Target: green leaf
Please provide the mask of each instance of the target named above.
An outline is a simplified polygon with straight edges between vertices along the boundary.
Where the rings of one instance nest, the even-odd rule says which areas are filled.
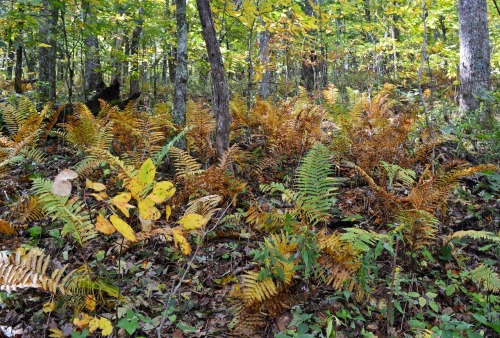
[[[132,335],[139,327],[138,321],[136,317],[134,317],[130,319],[129,318],[123,318],[118,322],[117,327],[122,328],[130,335]],[[128,313],[127,316],[128,317]]]
[[[429,306],[434,312],[438,313],[439,311],[439,305],[434,301],[429,301]]]
[[[151,158],[148,158],[142,165],[138,173],[138,175],[139,179],[143,186],[146,186],[152,183],[156,174],[156,168]]]
[[[419,297],[418,301],[420,306],[420,307],[424,307],[427,303],[427,300],[423,297]]]
[[[450,296],[453,295],[456,289],[455,285],[451,284],[452,285],[448,285],[445,291],[446,296]]]
[[[28,228],[26,231],[29,233],[30,237],[39,237],[41,235],[42,231],[42,227],[40,226],[35,226]]]
[[[416,292],[409,292],[408,295],[409,297],[416,298],[420,297],[420,294]]]

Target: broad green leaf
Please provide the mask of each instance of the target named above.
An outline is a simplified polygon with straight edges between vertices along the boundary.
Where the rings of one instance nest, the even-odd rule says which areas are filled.
[[[156,169],[154,164],[151,158],[148,158],[142,165],[138,173],[138,177],[143,186],[144,187],[152,183],[154,179],[156,173]]]
[[[204,226],[209,221],[201,215],[197,214],[187,214],[182,217],[178,222],[182,227],[188,230],[192,230],[200,228]]]
[[[167,199],[173,196],[176,190],[172,182],[166,181],[162,181],[154,185],[152,193],[147,196],[149,198],[158,204],[163,202]]]
[[[134,242],[136,241],[135,233],[128,223],[127,223],[117,216],[117,215],[113,214],[110,218],[110,220],[114,227],[128,240]]]

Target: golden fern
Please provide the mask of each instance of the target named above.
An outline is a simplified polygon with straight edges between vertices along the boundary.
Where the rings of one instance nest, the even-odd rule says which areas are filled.
[[[11,105],[6,105],[2,112],[2,116],[5,122],[5,126],[9,134],[9,137],[5,136],[0,132],[0,174],[5,175],[6,171],[6,167],[13,163],[18,162],[26,158],[39,162],[45,157],[40,150],[36,149],[37,144],[44,128],[44,118],[51,113],[47,104],[42,111],[38,113],[33,103],[27,97],[23,97]]]
[[[66,269],[68,265],[66,265],[60,269],[54,269],[51,275],[46,274],[50,261],[50,255],[46,257],[40,249],[32,248],[27,254],[24,249],[18,249],[15,254],[8,255],[4,252],[0,252],[0,289],[9,293],[18,289],[27,288],[37,288],[54,294],[58,292],[62,294],[71,294],[71,291],[67,288],[67,284],[73,272],[69,273],[63,278]]]
[[[0,220],[0,234],[12,235],[16,235],[17,233],[17,231],[14,226],[10,224],[7,220],[1,219]]]
[[[347,283],[347,282],[352,281],[355,275],[361,266],[361,251],[355,247],[352,243],[342,238],[341,234],[335,232],[329,235],[318,234],[316,240],[321,253],[322,254],[318,261],[318,262],[324,269],[323,275],[324,274],[327,284],[332,286],[335,289],[339,289]]]
[[[414,252],[434,243],[435,242],[439,221],[434,215],[424,210],[414,209],[409,210],[402,210],[397,213],[396,218],[397,222],[402,224],[402,230],[406,243],[410,246],[410,250]]]
[[[205,218],[210,220],[213,216],[221,208],[217,208],[222,199],[219,195],[209,195],[190,201],[188,204],[186,209],[185,214],[197,214],[201,215]]]
[[[176,175],[180,177],[197,174],[198,174],[204,171],[201,168],[202,165],[193,157],[186,151],[172,146],[169,150],[169,154],[173,161],[175,167]]]
[[[215,129],[215,119],[213,115],[210,111],[209,106],[202,102],[198,101],[188,100],[186,107],[186,125],[191,127],[189,131],[186,135],[186,139],[189,151],[198,155],[202,163],[206,163],[215,157],[215,150],[212,143],[211,138]]]

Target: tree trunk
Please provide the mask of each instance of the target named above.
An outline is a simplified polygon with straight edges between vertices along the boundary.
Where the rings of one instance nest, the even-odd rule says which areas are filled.
[[[184,126],[186,121],[186,106],[187,84],[188,78],[187,61],[188,57],[187,52],[187,45],[188,27],[186,19],[186,0],[177,0],[176,10],[177,30],[177,60],[175,76],[175,87],[173,113],[173,119],[176,124]]]
[[[220,159],[229,145],[229,128],[231,121],[231,117],[229,111],[229,95],[226,75],[219,44],[216,34],[211,10],[209,0],[196,0],[202,29],[202,34],[206,44],[208,57],[210,64],[214,90],[213,110],[216,118],[216,145],[217,155]]]
[[[131,65],[130,80],[130,85],[129,96],[131,96],[135,93],[139,92],[139,80],[140,76],[139,71],[139,57],[138,53],[140,38],[142,31],[142,22],[140,22],[135,28],[133,32],[130,47],[130,52],[132,59]]]
[[[16,61],[15,65],[14,88],[16,93],[21,94],[23,90],[21,84],[23,67],[22,69],[23,49],[23,47],[20,41],[16,49]]]
[[[271,74],[269,67],[270,54],[269,49],[269,31],[266,29],[259,33],[259,47],[260,61],[261,65],[265,65],[265,70],[263,74],[260,89],[260,94],[261,98],[265,99],[270,96]],[[263,22],[260,23],[264,24]]]
[[[87,100],[87,96],[93,92],[103,80],[103,76],[99,69],[100,69],[98,39],[95,34],[85,36],[84,40],[85,50],[84,75],[84,92],[85,100]],[[95,14],[90,5],[89,0],[82,0],[82,5],[84,13],[84,23],[89,26],[93,24]]]
[[[490,53],[487,8],[486,0],[458,0],[459,26],[460,52],[460,96],[459,100],[461,113],[466,113],[478,109],[480,106],[479,96],[486,91],[490,90],[491,81],[490,60]],[[491,116],[491,111],[485,114],[484,119],[488,121]]]

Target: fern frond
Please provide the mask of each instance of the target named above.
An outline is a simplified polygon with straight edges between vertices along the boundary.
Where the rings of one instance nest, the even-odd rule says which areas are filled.
[[[485,290],[491,291],[496,293],[500,291],[500,278],[498,273],[494,271],[489,267],[483,264],[482,264],[470,272],[470,275],[475,278],[484,285]]]
[[[97,236],[95,228],[91,221],[90,216],[83,202],[76,197],[69,200],[69,196],[63,197],[55,195],[51,192],[52,182],[42,178],[36,178],[33,183],[33,192],[37,195],[44,211],[55,220],[60,220],[65,223],[60,235],[64,236],[70,233],[78,244],[85,248],[88,242]]]
[[[17,233],[16,229],[7,221],[3,219],[0,219],[0,234],[12,235],[16,235]]]
[[[386,235],[380,234],[375,232],[357,228],[345,228],[344,231],[345,231],[340,237],[341,240],[346,241],[352,243],[355,249],[363,252],[367,252],[370,248],[372,246],[382,238]]]
[[[215,128],[215,119],[207,104],[190,100],[186,104],[186,125],[191,127],[190,131],[186,134],[186,139],[189,151],[198,154],[201,162],[204,163],[215,156],[215,150],[212,144],[211,138]]]
[[[63,278],[67,265],[59,269],[55,269],[50,276],[47,273],[47,269],[50,262],[50,256],[45,256],[41,250],[33,248],[27,253],[18,249],[15,254],[8,255],[4,252],[0,252],[0,289],[8,292],[17,291],[18,288],[37,288],[54,294],[58,291],[63,294],[71,294],[70,290],[66,288],[64,282],[70,277],[73,272],[68,273],[64,279]]]
[[[196,159],[183,150],[175,147],[170,147],[170,155],[173,161],[175,167],[176,175],[181,177],[183,176],[196,174],[202,172],[201,168],[202,164],[198,163]]]
[[[322,222],[328,219],[330,215],[330,211],[336,200],[334,196],[339,181],[329,176],[333,175],[333,170],[330,161],[331,153],[326,147],[320,144],[316,144],[304,158],[296,174],[296,185],[297,191],[295,199],[299,210],[308,220],[313,225],[319,222]]]
[[[413,209],[409,210],[400,210],[396,216],[396,220],[403,224],[403,233],[405,241],[409,244],[412,251],[414,252],[434,243],[439,222],[435,216],[424,210]]]
[[[218,204],[221,202],[222,198],[217,195],[209,195],[190,201],[184,214],[198,214],[210,220],[213,216],[221,208],[217,208]]]
[[[493,233],[485,231],[471,230],[465,230],[463,231],[456,231],[449,235],[445,241],[445,243],[449,243],[452,239],[461,239],[465,237],[467,237],[474,240],[483,240],[492,242],[496,244],[496,245],[500,245],[500,236],[496,235]]]
[[[31,196],[24,200],[18,199],[17,203],[11,207],[11,214],[16,216],[16,221],[19,221],[22,225],[26,222],[33,221],[37,221],[42,219],[46,216],[39,202],[38,196]]]
[[[154,162],[156,167],[158,167],[163,160],[169,153],[171,147],[182,139],[190,129],[190,128],[191,127],[187,126],[185,128],[174,137],[173,137],[171,141],[166,144],[162,146],[161,150],[154,157]]]
[[[278,294],[278,290],[272,278],[269,277],[259,281],[259,273],[252,271],[248,271],[243,274],[241,285],[241,290],[243,295],[243,299],[246,307],[251,307],[260,304],[266,300],[269,299]]]

